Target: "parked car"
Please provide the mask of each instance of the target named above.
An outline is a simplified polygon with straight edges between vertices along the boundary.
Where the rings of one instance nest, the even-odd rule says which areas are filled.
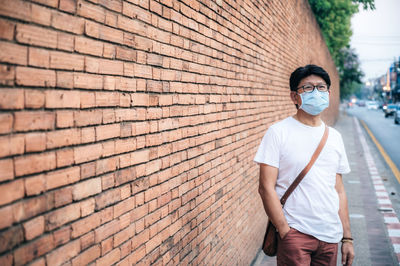
[[[366,106],[365,101],[361,100],[358,100],[357,103],[358,106],[361,107],[365,107]]]
[[[396,111],[394,113],[394,122],[395,124],[399,124],[400,122],[400,104],[398,104],[397,107]]]
[[[373,101],[368,101],[366,104],[367,109],[371,109],[376,110],[379,108],[379,104],[377,102]]]
[[[384,109],[383,110],[385,114],[385,118],[386,117],[393,115],[394,113],[397,109],[397,105],[395,104],[388,104],[382,108]]]

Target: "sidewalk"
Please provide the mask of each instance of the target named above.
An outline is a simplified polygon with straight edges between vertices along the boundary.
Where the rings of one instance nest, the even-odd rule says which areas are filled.
[[[343,139],[350,164],[351,172],[343,177],[343,179],[348,199],[350,219],[356,256],[353,265],[360,265],[364,266],[373,265],[399,265],[398,256],[400,253],[400,224],[398,221],[398,216],[394,212],[387,192],[380,176],[389,174],[387,167],[375,146],[358,120],[341,112],[340,118],[334,127],[342,134]],[[271,258],[264,255],[261,250],[251,265],[256,266],[269,266],[276,265],[276,257]],[[341,265],[340,252],[339,252],[338,265]]]

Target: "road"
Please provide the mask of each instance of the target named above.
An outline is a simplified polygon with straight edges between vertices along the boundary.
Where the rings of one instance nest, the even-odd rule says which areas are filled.
[[[393,115],[385,119],[384,114],[381,109],[375,110],[369,110],[365,107],[357,107],[349,108],[347,109],[347,113],[357,117],[365,122],[374,135],[399,170],[400,168],[400,125],[394,124]]]

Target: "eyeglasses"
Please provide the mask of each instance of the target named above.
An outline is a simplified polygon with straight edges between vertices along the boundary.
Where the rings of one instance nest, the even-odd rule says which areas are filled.
[[[319,84],[317,85],[307,84],[297,88],[297,93],[301,94],[302,93],[304,92],[309,93],[313,92],[315,88],[319,91],[322,92],[327,92],[329,90],[329,86],[326,84]]]

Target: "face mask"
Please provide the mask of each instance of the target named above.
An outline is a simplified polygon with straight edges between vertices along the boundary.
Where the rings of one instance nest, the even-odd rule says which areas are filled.
[[[320,92],[316,89],[314,89],[313,92],[309,93],[305,93],[299,94],[301,98],[302,102],[301,106],[299,108],[303,110],[307,113],[311,115],[317,115],[319,114],[325,109],[329,106],[329,92]]]

